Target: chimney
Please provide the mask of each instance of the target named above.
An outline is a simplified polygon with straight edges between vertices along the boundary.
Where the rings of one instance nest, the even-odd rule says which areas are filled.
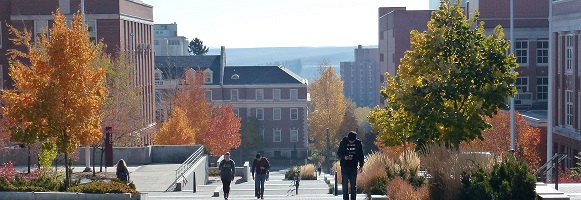
[[[224,73],[226,64],[226,55],[225,46],[221,46],[221,58],[220,75],[220,85],[223,86]]]

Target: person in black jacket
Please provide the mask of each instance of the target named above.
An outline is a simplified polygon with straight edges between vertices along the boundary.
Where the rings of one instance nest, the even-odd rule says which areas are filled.
[[[356,180],[358,172],[361,172],[364,164],[364,158],[362,146],[362,142],[357,137],[357,133],[353,131],[349,132],[347,137],[344,137],[342,141],[340,142],[338,152],[337,150],[337,155],[340,160],[341,172],[342,179],[343,199],[345,200],[349,200],[349,193],[351,193],[351,200],[356,200]],[[348,181],[351,185],[351,188],[348,189]],[[356,168],[359,163],[359,170]]]
[[[230,191],[230,185],[234,178],[235,174],[235,163],[234,161],[230,159],[230,154],[231,153],[227,152],[224,155],[224,159],[220,162],[219,167],[220,173],[220,177],[223,184],[224,198],[224,199],[228,199]]]
[[[252,175],[253,180],[255,180],[255,197],[257,197],[257,199],[264,199],[264,188],[265,180],[267,179],[270,167],[270,163],[266,157],[262,157],[259,153],[258,155],[257,153],[256,158],[253,162],[251,169]],[[256,180],[255,177],[255,171],[256,173]]]
[[[116,175],[118,179],[126,183],[129,183],[130,179],[129,172],[126,163],[123,159],[120,159],[117,164],[116,169]]]

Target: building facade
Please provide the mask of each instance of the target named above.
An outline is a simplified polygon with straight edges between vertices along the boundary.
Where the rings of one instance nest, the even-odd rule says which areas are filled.
[[[155,56],[185,56],[189,55],[188,50],[188,45],[189,43],[186,37],[177,35],[177,23],[171,24],[154,24],[154,48]]]
[[[164,99],[172,95],[172,91],[179,87],[177,79],[182,77],[184,69],[204,70],[206,78],[203,86],[206,90],[206,99],[218,104],[232,104],[234,113],[243,120],[249,117],[256,117],[260,122],[259,128],[264,144],[262,153],[271,158],[306,158],[308,148],[307,111],[307,81],[283,66],[226,66],[225,50],[223,47],[221,55],[179,56],[156,57],[156,92],[159,96],[158,100],[158,116],[162,117],[163,113],[167,113],[168,106]]]
[[[581,86],[578,85],[581,81],[581,65],[580,61],[581,53],[581,0],[576,0],[560,1],[552,0],[552,13],[550,22],[551,26],[550,36],[551,44],[551,57],[550,68],[552,72],[551,88],[552,92],[550,96],[552,103],[550,110],[548,126],[552,134],[552,150],[551,154],[558,153],[566,153],[571,160],[565,159],[566,166],[573,167],[575,162],[574,156],[581,150]]]
[[[135,75],[132,82],[137,86],[141,88],[142,102],[141,108],[143,131],[154,126],[154,93],[153,70],[154,58],[151,46],[153,39],[153,7],[138,0],[102,0],[98,1],[84,1],[85,19],[92,40],[102,40],[107,46],[106,52],[115,56],[119,50],[129,57],[129,63],[133,64]],[[13,45],[9,40],[6,24],[10,24],[21,31],[25,28],[35,34],[40,33],[41,29],[51,26],[53,18],[52,14],[58,8],[68,19],[72,19],[72,15],[81,9],[81,0],[0,0],[0,38],[0,60],[1,88],[11,88],[13,83],[8,76],[8,59],[5,52],[9,49],[22,48]],[[147,131],[144,131],[142,137],[144,144],[148,144],[150,139]]]
[[[378,48],[363,48],[360,44],[357,49],[354,50],[355,57],[355,62],[340,62],[340,73],[343,84],[343,89],[344,95],[354,101],[358,107],[368,107],[372,108],[379,105],[380,94],[379,96],[380,85],[379,58]]]

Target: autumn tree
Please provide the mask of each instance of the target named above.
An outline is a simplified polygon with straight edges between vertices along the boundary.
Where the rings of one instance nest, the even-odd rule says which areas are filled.
[[[203,142],[204,146],[210,150],[210,154],[215,155],[221,155],[227,152],[231,149],[239,147],[241,140],[239,131],[241,126],[240,119],[234,113],[232,104],[223,104],[215,107],[212,112],[212,117],[209,124],[208,129],[203,135]]]
[[[344,116],[339,128],[338,135],[339,137],[344,136],[351,131],[359,131],[360,129],[355,112],[356,106],[355,104],[352,100],[348,99],[344,101],[346,106],[345,109]],[[363,138],[365,134],[359,134],[361,132],[358,132],[358,136],[359,138]]]
[[[516,67],[514,54],[506,55],[510,43],[503,39],[503,29],[498,25],[489,37],[485,35],[483,22],[475,24],[477,17],[468,20],[457,3],[452,4],[449,0],[444,0],[439,9],[433,12],[425,32],[411,31],[411,49],[405,52],[395,76],[387,75],[387,87],[381,90],[382,97],[387,101],[384,109],[374,109],[369,118],[374,130],[381,133],[377,137],[389,146],[399,145],[411,142],[418,144],[418,148],[422,148],[431,143],[437,143],[450,147],[457,147],[463,141],[469,142],[477,138],[482,139],[482,131],[491,127],[483,117],[491,116],[500,108],[506,107],[507,97],[516,95],[516,89],[512,84],[516,78],[516,74],[510,71]]]
[[[195,134],[192,134],[195,132],[189,124],[186,116],[186,112],[182,109],[179,106],[170,111],[172,117],[167,120],[161,128],[158,134],[154,135],[153,142],[159,145],[180,145],[195,144]]]
[[[492,128],[482,132],[483,140],[475,140],[469,143],[462,143],[462,148],[474,151],[484,151],[491,152],[496,155],[500,155],[505,154],[510,147],[511,143],[510,128],[510,114],[503,111],[498,111],[497,114],[492,117],[486,117],[485,120],[491,124]],[[526,118],[517,112],[515,112],[515,141],[516,147],[515,155],[517,159],[526,161],[531,167],[535,169],[539,167],[541,154],[540,145],[540,129],[534,127],[527,123]]]
[[[11,63],[9,73],[14,82],[14,90],[5,90],[2,95],[7,104],[2,110],[10,123],[11,138],[16,141],[24,141],[54,139],[58,152],[64,154],[66,160],[79,146],[93,143],[99,141],[101,134],[100,114],[107,91],[104,85],[106,72],[102,66],[94,66],[93,62],[102,46],[101,42],[96,44],[89,39],[87,27],[83,26],[82,16],[78,14],[74,15],[71,29],[67,25],[66,19],[58,9],[54,15],[54,22],[50,32],[50,41],[44,33],[35,38],[35,42],[31,41],[31,33],[26,30],[22,32],[12,27],[9,28],[9,32],[16,37],[11,39],[16,45],[25,45],[27,52],[14,49],[8,51]],[[66,172],[65,187],[70,183],[69,162],[65,162]]]
[[[203,41],[202,41],[196,37],[190,41],[188,47],[188,51],[190,54],[191,55],[205,55],[209,50],[209,48],[204,45],[203,46]]]
[[[332,66],[328,66],[321,72],[320,76],[313,83],[309,84],[308,89],[311,96],[311,101],[309,107],[309,118],[308,122],[309,134],[309,139],[314,141],[316,149],[322,150],[326,149],[326,129],[329,128],[329,134],[331,149],[336,149],[342,138],[347,133],[338,133],[339,129],[344,117],[346,106],[342,89],[343,87],[343,83],[338,75],[336,75]]]

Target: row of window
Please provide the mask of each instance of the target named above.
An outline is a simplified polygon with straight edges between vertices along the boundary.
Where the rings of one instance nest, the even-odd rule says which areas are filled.
[[[44,28],[45,34],[45,35],[48,39],[48,26],[49,28],[48,20],[34,20],[34,36],[35,36],[34,40],[35,42],[37,38],[41,36],[43,30]],[[97,40],[97,30],[96,21],[85,21],[85,25],[87,26],[89,34],[90,40],[96,42]],[[68,27],[72,27],[72,21],[68,20],[66,22],[68,26]],[[0,35],[0,49],[1,47],[1,33]],[[0,34],[1,32],[1,23],[0,25]]]
[[[262,89],[256,89],[255,92],[255,99],[258,101],[265,100],[264,95],[264,90]],[[230,92],[230,100],[233,101],[238,101],[239,99],[239,93],[238,89],[231,89]],[[281,100],[281,89],[273,89],[272,92],[272,100],[277,101]],[[290,89],[290,100],[294,101],[298,100],[298,89]],[[207,89],[206,94],[206,98],[209,102],[210,101],[212,100],[212,91]]]
[[[274,128],[272,132],[272,136],[273,142],[282,142],[282,129],[278,128]],[[290,132],[290,136],[289,138],[290,142],[298,142],[299,138],[298,129],[296,128],[291,128],[289,134]],[[265,141],[264,134],[265,136],[265,130],[262,128],[261,128],[259,133],[263,141]]]
[[[538,40],[540,41],[536,41],[536,63],[539,64],[548,64],[548,60],[549,44],[548,40]],[[515,41],[515,55],[517,59],[517,63],[522,64],[528,64],[528,42],[530,41]]]
[[[272,120],[282,120],[282,109],[280,108],[273,108],[273,116]],[[265,118],[264,109],[262,108],[256,108],[255,111],[255,117],[259,120],[264,120]],[[290,120],[298,120],[298,108],[290,108],[289,117]],[[240,117],[239,108],[234,108],[233,111],[234,112],[236,116]]]
[[[539,100],[547,100],[548,98],[548,77],[539,77],[537,78],[536,79],[536,99]],[[515,86],[519,93],[520,92],[525,93],[525,92],[529,92],[528,86],[529,80],[528,82],[528,77],[517,77],[515,82]]]

